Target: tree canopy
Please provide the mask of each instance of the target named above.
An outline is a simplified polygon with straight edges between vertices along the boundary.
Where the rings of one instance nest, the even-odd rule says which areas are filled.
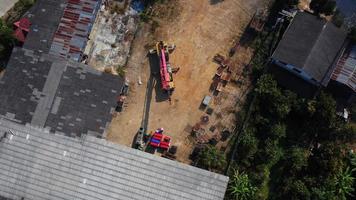
[[[224,167],[226,163],[225,156],[222,152],[215,147],[210,145],[207,145],[201,150],[198,156],[197,165],[198,167],[206,169],[212,171],[221,171]]]
[[[334,0],[312,0],[310,4],[310,8],[315,11],[314,12],[318,14],[321,13],[327,15],[333,15],[336,10],[336,1]]]
[[[354,174],[347,170],[345,160],[345,146],[339,145],[346,142],[355,141],[355,130],[336,116],[336,104],[331,95],[321,92],[315,99],[306,99],[299,97],[292,92],[281,89],[271,75],[265,74],[260,77],[253,92],[255,97],[254,103],[251,109],[251,117],[245,129],[240,137],[235,158],[238,171],[248,174],[249,182],[258,189],[254,196],[263,199],[340,199],[340,197],[350,198],[353,192]]]
[[[8,57],[11,53],[11,50],[16,40],[13,36],[13,32],[11,28],[7,26],[5,22],[1,19],[0,20],[0,59],[4,59]]]

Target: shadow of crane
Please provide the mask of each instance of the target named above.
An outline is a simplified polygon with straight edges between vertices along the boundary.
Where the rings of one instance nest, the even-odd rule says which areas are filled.
[[[159,59],[157,55],[155,54],[148,54],[147,56],[149,60],[150,74],[149,78],[147,82],[145,98],[143,111],[142,118],[141,127],[142,127],[147,131],[148,124],[152,97],[153,95],[153,90],[155,90],[155,100],[156,102],[160,102],[167,101],[169,97],[168,94],[164,93],[161,88],[160,79]]]

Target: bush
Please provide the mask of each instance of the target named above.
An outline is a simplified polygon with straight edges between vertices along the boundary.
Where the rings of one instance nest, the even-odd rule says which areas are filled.
[[[0,59],[6,59],[10,56],[11,52],[16,40],[13,36],[13,32],[11,28],[9,27],[0,19]]]
[[[124,66],[117,66],[116,70],[119,76],[124,77],[125,77],[126,71]]]
[[[334,1],[327,1],[327,2],[322,9],[321,12],[322,13],[326,15],[330,15],[334,14],[334,13],[336,10],[336,2]]]
[[[207,145],[199,154],[197,158],[197,166],[211,171],[222,171],[226,163],[225,156],[224,154],[215,147],[210,145]]]
[[[354,44],[356,44],[356,26],[355,26],[351,28],[349,33],[349,37]]]
[[[312,0],[310,4],[311,9],[315,11],[314,12],[318,14],[321,13],[327,15],[333,15],[336,10],[336,2],[333,0]]]

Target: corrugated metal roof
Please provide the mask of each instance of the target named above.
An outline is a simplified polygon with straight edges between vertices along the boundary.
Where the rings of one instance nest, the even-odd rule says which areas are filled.
[[[12,199],[19,199],[23,198],[27,200],[56,199],[111,200],[125,199],[180,200],[186,199],[195,200],[222,200],[228,183],[228,177],[197,168],[123,146],[114,144],[91,136],[80,138],[74,138],[47,133],[39,129],[23,126],[0,119],[0,177],[0,196]]]
[[[298,12],[287,29],[273,54],[272,59],[286,63],[302,71],[315,80],[325,86],[326,86],[329,80],[325,78],[331,69],[337,56],[342,48],[347,35],[345,31],[337,27],[333,24],[317,17],[309,13],[303,12]]]
[[[31,21],[31,26],[25,42],[23,47],[27,49],[35,50],[41,52],[48,53],[51,47],[52,42],[54,33],[58,27],[58,25],[63,15],[64,8],[66,4],[67,0],[37,0],[35,4],[32,6],[24,17],[26,17]]]
[[[96,14],[100,6],[101,0],[68,0],[64,12],[57,30],[54,35],[53,42],[51,48],[50,53],[64,58],[70,58],[74,60],[79,61],[84,48],[85,48],[92,26],[95,20]]]
[[[339,60],[337,64],[337,66],[334,71],[331,78],[334,80],[346,85],[355,91],[356,91],[356,45],[352,45],[347,49]]]
[[[108,125],[112,119],[112,114],[117,104],[117,97],[121,91],[125,80],[122,77],[98,71],[82,63],[59,58],[55,56],[37,52],[33,50],[14,48],[6,71],[0,82],[0,119],[2,116],[22,124],[30,123],[40,127],[45,127],[49,129],[53,132],[62,132],[71,136],[80,136],[80,134],[91,134],[103,136]]]

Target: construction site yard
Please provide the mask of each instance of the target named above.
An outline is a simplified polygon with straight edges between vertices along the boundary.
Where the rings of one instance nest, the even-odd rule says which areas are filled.
[[[245,47],[240,47],[230,61],[233,70],[232,81],[227,84],[219,94],[215,96],[209,90],[218,66],[212,59],[218,53],[227,57],[230,49],[240,38],[257,8],[263,6],[264,0],[252,0],[248,1],[236,0],[215,1],[211,0],[168,0],[164,3],[156,5],[152,8],[153,17],[158,25],[156,29],[152,30],[152,24],[141,24],[132,43],[131,52],[125,70],[130,89],[122,112],[116,113],[107,132],[107,140],[128,146],[132,146],[136,133],[141,126],[146,127],[147,133],[161,127],[165,129],[164,133],[172,137],[172,145],[178,146],[176,155],[178,161],[190,163],[189,157],[197,139],[191,136],[192,128],[200,124],[200,128],[204,130],[205,134],[212,136],[225,130],[232,132],[237,123],[236,112],[243,101],[249,88],[249,82],[242,77],[242,72],[252,57],[252,49]],[[157,41],[162,41],[176,45],[176,49],[170,56],[170,63],[175,67],[179,67],[179,71],[174,75],[175,90],[171,97],[171,101],[167,100],[161,90],[159,81],[155,77],[156,73],[153,64],[147,56],[149,47]],[[206,114],[206,109],[202,109],[201,103],[206,94],[213,97],[209,106],[213,111],[211,115]],[[227,146],[228,140],[218,144],[222,149]],[[202,116],[208,116],[208,122],[201,123]]]

